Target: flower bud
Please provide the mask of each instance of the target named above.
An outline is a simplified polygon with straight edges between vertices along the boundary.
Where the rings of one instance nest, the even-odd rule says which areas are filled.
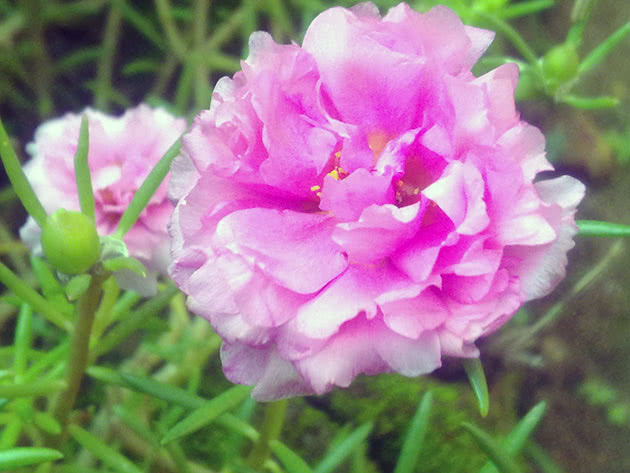
[[[60,272],[68,274],[77,274],[87,271],[100,257],[100,242],[94,223],[86,216],[79,212],[59,209],[53,215],[49,216],[42,230],[41,241],[43,252],[52,266]]]
[[[554,47],[547,52],[543,58],[542,63],[543,73],[549,87],[553,90],[557,89],[559,85],[564,83],[575,77],[580,61],[577,53],[573,44],[569,43],[565,43]]]

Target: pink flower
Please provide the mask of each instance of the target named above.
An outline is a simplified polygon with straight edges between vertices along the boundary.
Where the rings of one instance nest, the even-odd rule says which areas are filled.
[[[451,10],[441,6],[421,15],[402,3],[381,18],[375,6],[366,2],[352,9],[332,8],[319,15],[309,27],[302,46],[276,44],[267,33],[254,33],[250,40],[250,55],[234,78],[222,78],[216,86],[210,110],[201,112],[184,140],[183,153],[172,166],[171,193],[178,202],[169,228],[173,239],[171,275],[187,295],[190,309],[208,319],[223,338],[222,358],[225,374],[233,382],[256,385],[252,395],[262,401],[305,393],[324,393],[336,386],[347,387],[359,373],[397,372],[414,377],[440,367],[442,356],[478,357],[475,341],[500,327],[525,301],[546,295],[564,277],[567,251],[573,246],[575,207],[584,195],[584,186],[570,176],[534,183],[537,172],[553,169],[544,156],[544,137],[536,128],[520,120],[512,98],[519,70],[515,64],[504,65],[476,79],[470,69],[493,39],[493,32],[465,26]]]
[[[150,171],[164,153],[186,129],[186,120],[173,117],[163,109],[152,109],[145,105],[141,105],[118,117],[110,116],[89,108],[85,110],[89,125],[89,151],[88,156],[95,199],[96,224],[99,234],[107,235],[113,232],[134,194]],[[60,208],[79,210],[73,162],[78,140],[82,114],[69,114],[46,122],[36,130],[34,141],[26,147],[32,158],[25,166],[25,172],[35,191],[49,214]],[[137,222],[127,234],[124,239],[131,256],[140,259],[153,273],[151,278],[138,286],[136,278],[131,277],[131,273],[118,272],[119,281],[145,293],[151,293],[154,287],[156,271],[165,273],[168,262],[168,239],[167,226],[173,207],[166,196],[167,186],[166,181],[157,191]],[[31,246],[38,250],[40,229],[30,217],[21,231],[22,238]]]

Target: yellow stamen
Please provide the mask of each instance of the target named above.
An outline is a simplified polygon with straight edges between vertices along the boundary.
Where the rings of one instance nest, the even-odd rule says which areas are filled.
[[[310,187],[310,190],[314,192],[319,190],[322,188],[318,185],[317,185]]]

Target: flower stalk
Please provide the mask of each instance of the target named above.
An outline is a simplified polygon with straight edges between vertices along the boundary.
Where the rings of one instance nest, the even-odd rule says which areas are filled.
[[[72,336],[66,374],[67,387],[57,399],[53,411],[53,415],[63,427],[64,431],[67,427],[69,414],[74,406],[82,379],[88,364],[89,344],[91,331],[102,292],[102,287],[109,274],[94,274],[87,290],[78,300],[76,322]]]
[[[265,408],[265,415],[259,438],[255,444],[249,456],[248,461],[249,465],[255,469],[260,469],[269,457],[271,451],[270,446],[271,442],[278,439],[284,423],[288,401],[283,399],[267,404]]]

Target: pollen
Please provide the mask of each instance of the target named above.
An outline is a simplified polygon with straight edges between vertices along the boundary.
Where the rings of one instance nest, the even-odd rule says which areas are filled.
[[[339,175],[339,171],[336,169],[334,169],[327,174],[332,177],[336,180],[339,180],[340,176]]]
[[[314,192],[318,191],[322,188],[320,187],[322,186],[316,185],[313,186],[309,189]]]

